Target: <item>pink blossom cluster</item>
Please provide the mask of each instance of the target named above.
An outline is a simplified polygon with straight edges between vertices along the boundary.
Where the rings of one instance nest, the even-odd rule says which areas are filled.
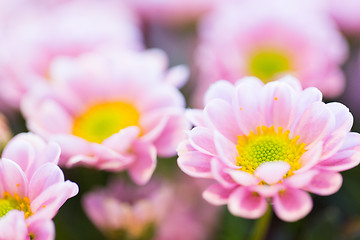
[[[75,197],[64,210],[75,222],[87,216],[94,226],[84,223],[85,233],[80,225],[69,226],[55,219],[60,238],[72,233],[87,239],[94,232],[108,239],[154,240],[203,240],[231,235],[231,217],[261,218],[270,207],[282,221],[294,222],[307,216],[313,207],[311,194],[330,195],[338,191],[344,182],[340,172],[356,167],[360,162],[360,135],[355,132],[359,126],[356,99],[359,88],[360,14],[358,0],[289,1],[285,0],[170,0],[0,0],[0,152],[0,240],[55,240],[54,216],[67,199]],[[83,204],[83,217],[71,209]],[[108,186],[85,192],[113,178]],[[331,97],[355,108],[350,110],[340,102],[327,102]],[[224,212],[212,205],[226,205],[230,213]],[[62,232],[64,226],[74,229],[70,233]],[[178,167],[189,176],[179,176]],[[186,109],[187,105],[199,108]]]

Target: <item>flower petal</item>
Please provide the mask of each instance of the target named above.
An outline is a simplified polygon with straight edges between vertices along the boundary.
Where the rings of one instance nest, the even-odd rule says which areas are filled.
[[[284,175],[290,170],[290,166],[287,162],[281,161],[274,161],[272,162],[265,162],[256,168],[254,175],[258,177],[262,180],[269,184],[274,184],[278,182],[283,179]]]
[[[280,219],[284,221],[293,222],[298,220],[306,216],[311,210],[313,205],[312,200],[309,194],[301,190],[293,188],[286,188],[273,197],[273,207],[276,214]]]
[[[237,123],[236,118],[231,105],[227,102],[223,100],[219,99],[214,99],[205,106],[204,113],[207,121],[212,124],[215,129],[224,136],[233,142],[237,142],[237,137],[242,134],[239,128]]]
[[[16,210],[10,210],[4,217],[0,218],[0,239],[3,240],[23,240],[27,239],[28,233],[27,226],[25,220],[24,212]]]
[[[211,159],[212,157],[201,153],[196,151],[190,151],[188,152],[180,153],[177,161],[179,166],[182,171],[189,175],[193,177],[200,177],[207,178],[211,177]]]
[[[52,163],[47,163],[38,168],[31,179],[29,185],[29,197],[30,201],[31,201],[36,198],[36,196],[40,195],[46,188],[57,183],[64,182],[64,176],[62,170],[56,165]]]
[[[236,150],[236,145],[232,142],[230,141],[222,135],[215,131],[214,136],[214,141],[216,149],[218,153],[218,155],[223,162],[230,167],[238,169],[239,168],[236,164],[236,158],[238,155],[237,148]]]
[[[315,102],[307,108],[298,120],[292,131],[291,130],[292,135],[291,137],[299,136],[299,142],[308,144],[308,146],[323,138],[328,134],[330,129],[334,128],[335,121],[334,117],[330,111],[323,102]]]
[[[0,160],[0,188],[1,192],[0,194],[3,194],[3,192],[7,192],[11,194],[12,195],[17,194],[21,197],[27,196],[28,190],[28,181],[24,173],[19,166],[19,165],[12,161],[4,158]]]
[[[212,84],[209,88],[205,94],[204,100],[205,104],[207,104],[214,99],[221,99],[229,103],[231,103],[232,99],[231,96],[233,96],[234,92],[234,87],[230,82],[222,80],[221,80]]]
[[[214,205],[223,205],[227,204],[229,196],[232,192],[233,190],[234,189],[230,188],[231,189],[225,188],[219,184],[214,184],[210,186],[202,193],[203,198],[209,202]]]
[[[238,187],[230,196],[228,202],[228,207],[230,212],[236,216],[253,219],[261,217],[266,211],[268,206],[266,199],[261,196],[255,192],[251,191],[245,187]]]
[[[157,160],[156,159],[156,151],[155,147],[145,142],[140,141],[136,141],[133,150],[136,156],[136,160],[135,161],[129,168],[129,173],[134,182],[140,185],[146,184],[150,179],[155,169]]]
[[[213,134],[208,128],[200,127],[196,127],[189,131],[188,134],[189,140],[192,146],[197,150],[205,154],[211,155],[214,156],[217,154],[215,145],[214,144],[214,139]]]
[[[338,191],[340,188],[342,184],[342,178],[341,174],[335,172],[331,172],[321,171],[318,174],[313,177],[311,182],[307,184],[307,185],[303,188],[310,192],[320,195],[330,195]]]

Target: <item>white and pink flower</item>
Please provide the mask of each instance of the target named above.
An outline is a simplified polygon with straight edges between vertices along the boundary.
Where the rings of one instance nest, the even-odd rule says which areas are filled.
[[[70,167],[76,165],[83,165],[92,166],[102,170],[115,171],[129,170],[130,177],[138,184],[144,184],[149,180],[156,166],[156,156],[169,157],[175,155],[177,145],[184,137],[184,129],[188,129],[189,125],[184,116],[185,99],[176,86],[183,85],[187,77],[187,69],[180,65],[167,71],[167,58],[161,50],[150,50],[141,53],[135,52],[116,52],[108,55],[104,54],[83,55],[76,59],[64,59],[55,66],[53,74],[56,82],[50,87],[36,87],[26,96],[22,106],[22,110],[26,119],[28,128],[46,138],[58,142],[62,149],[60,164]]]
[[[256,76],[265,82],[269,82],[287,74],[292,74],[300,80],[303,87],[316,86],[328,97],[336,97],[343,91],[345,82],[343,74],[340,67],[344,62],[347,55],[347,47],[346,42],[326,14],[321,14],[318,6],[311,6],[300,1],[294,2],[280,0],[272,1],[257,0],[253,1],[231,1],[225,3],[203,21],[200,28],[200,40],[196,56],[196,60],[199,71],[198,87],[194,97],[198,106],[204,93],[210,84],[220,79],[224,79],[233,82],[244,76]]]
[[[47,144],[39,137],[30,133],[23,133],[14,137],[5,148],[0,161],[0,235],[0,239],[5,240],[26,240],[30,239],[39,240],[49,240],[54,239],[55,235],[54,223],[51,220],[66,200],[76,195],[78,191],[78,185],[69,181],[64,181],[64,176],[62,171],[57,165],[60,153],[60,149],[58,145],[54,143]]]
[[[118,239],[122,237],[130,239],[179,240],[185,239],[192,240],[203,240],[208,239],[211,233],[210,229],[214,226],[218,212],[216,208],[206,203],[201,197],[198,186],[197,181],[191,182],[183,179],[174,183],[166,181],[155,180],[144,186],[139,187],[122,182],[118,180],[113,181],[105,188],[98,189],[85,195],[83,199],[83,207],[88,216],[93,223],[103,234],[111,239]]]
[[[49,84],[53,80],[51,74],[52,63],[63,57],[75,57],[81,54],[108,47],[115,47],[121,49],[142,49],[142,38],[136,16],[123,4],[118,1],[99,1],[95,0],[81,1],[59,1],[55,7],[50,7],[51,3],[46,4],[39,1],[24,1],[12,7],[5,21],[0,23],[1,46],[0,51],[0,98],[7,106],[2,108],[19,108],[20,102],[25,93],[36,83]]]
[[[205,110],[189,110],[188,115],[195,126],[188,134],[188,138],[178,148],[178,164],[185,173],[194,177],[215,179],[216,183],[208,188],[203,194],[204,198],[215,205],[227,204],[230,211],[235,215],[247,218],[257,218],[263,215],[270,202],[280,220],[295,221],[307,215],[312,208],[312,201],[309,192],[321,195],[329,195],[338,191],[342,184],[342,177],[339,172],[355,167],[360,162],[360,134],[350,132],[353,121],[352,115],[344,105],[335,102],[326,104],[322,102],[322,93],[317,89],[312,87],[302,90],[299,82],[289,75],[277,81],[266,84],[254,77],[243,78],[234,85],[226,81],[218,81],[210,87],[205,96]]]

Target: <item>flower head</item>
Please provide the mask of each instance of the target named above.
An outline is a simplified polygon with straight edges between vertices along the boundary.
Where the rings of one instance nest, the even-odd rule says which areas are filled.
[[[190,182],[183,179],[175,183],[157,180],[149,182],[147,185],[139,187],[122,182],[118,180],[113,181],[105,188],[98,189],[85,195],[83,199],[83,207],[89,218],[100,231],[111,239],[125,238],[126,239],[146,239],[163,240],[172,239],[176,240],[185,239],[194,240],[207,239],[208,233],[205,229],[213,224],[217,213],[216,209],[202,201],[196,181]]]
[[[56,214],[61,205],[68,199],[76,195],[78,191],[77,185],[69,181],[64,181],[64,176],[61,170],[57,165],[60,152],[58,145],[51,143],[47,144],[38,136],[28,133],[23,133],[14,137],[5,148],[0,163],[0,173],[1,177],[0,182],[0,236],[7,240],[14,239],[28,239],[28,238],[41,240],[54,238],[54,227],[51,220]]]
[[[183,115],[185,102],[183,97],[175,86],[180,86],[186,80],[187,72],[185,68],[181,66],[166,71],[166,56],[160,51],[153,50],[145,52],[112,53],[117,55],[112,57],[99,54],[88,54],[75,59],[65,59],[54,68],[54,75],[58,81],[50,87],[36,88],[27,96],[22,107],[29,129],[41,135],[58,143],[62,147],[62,152],[60,164],[68,166],[81,165],[92,166],[102,170],[116,171],[129,170],[130,175],[135,182],[143,184],[149,180],[156,166],[156,156],[169,157],[176,154],[176,146],[184,137],[183,129],[189,128],[188,123]]]
[[[219,79],[224,79],[233,82],[244,76],[255,76],[266,83],[277,79],[282,76],[289,74],[296,76],[300,80],[303,87],[315,86],[321,90],[325,96],[331,97],[338,96],[344,88],[344,78],[339,66],[344,62],[347,52],[346,42],[327,15],[321,14],[317,7],[311,7],[300,1],[296,3],[280,0],[270,2],[261,0],[254,1],[230,1],[209,15],[202,23],[200,29],[200,40],[196,57],[199,70],[199,79],[198,90],[194,95],[199,103],[205,91],[211,83]],[[298,17],[300,13],[303,17]]]
[[[342,176],[337,172],[349,169],[359,164],[360,158],[360,134],[349,132],[352,126],[353,119],[347,108],[339,103],[322,103],[322,93],[314,87],[302,90],[298,81],[288,75],[278,81],[265,84],[255,77],[241,79],[234,86],[226,81],[220,81],[212,85],[205,95],[205,110],[189,110],[188,115],[195,126],[188,134],[188,139],[181,144],[178,150],[178,164],[183,171],[191,176],[214,179],[217,183],[209,187],[202,195],[210,202],[216,204],[226,204],[234,215],[250,218],[257,218],[264,214],[268,204],[271,203],[278,217],[286,221],[295,221],[307,215],[313,206],[309,192],[321,195],[329,195],[335,193],[342,185]]]
[[[25,1],[11,8],[11,17],[7,18],[5,22],[0,24],[0,31],[3,35],[2,42],[2,48],[0,52],[0,80],[2,87],[0,91],[0,98],[9,106],[13,108],[19,108],[22,97],[35,85],[40,83],[45,84],[51,83],[54,79],[51,73],[53,63],[64,57],[76,57],[85,53],[109,47],[113,47],[129,49],[142,49],[140,30],[137,25],[137,19],[131,11],[123,4],[118,1],[108,0],[110,1],[58,1],[56,7],[47,6],[51,1],[42,2],[38,1],[29,2]]]

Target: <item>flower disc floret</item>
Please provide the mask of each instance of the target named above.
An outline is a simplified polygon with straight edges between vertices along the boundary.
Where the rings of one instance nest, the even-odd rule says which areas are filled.
[[[32,212],[30,206],[30,202],[28,197],[25,197],[21,198],[18,194],[14,194],[14,196],[10,195],[8,192],[4,192],[3,197],[0,201],[0,218],[4,216],[10,211],[15,209],[24,212],[25,218],[27,218],[32,215]]]
[[[292,171],[298,170],[301,166],[299,161],[301,156],[306,152],[305,148],[306,144],[304,143],[298,144],[299,135],[293,138],[289,138],[290,130],[283,131],[283,127],[279,127],[276,132],[274,127],[269,127],[264,126],[258,127],[255,134],[252,130],[249,135],[238,136],[238,143],[236,147],[239,154],[237,158],[237,165],[241,166],[241,170],[248,172],[252,174],[262,163],[276,161],[282,161],[287,162],[290,166],[290,170],[289,175],[292,175]]]
[[[89,107],[86,111],[75,118],[73,126],[73,135],[81,137],[91,142],[100,143],[107,138],[125,128],[131,126],[139,126],[139,122],[140,114],[136,108],[130,103],[119,101],[110,102],[100,103]]]

